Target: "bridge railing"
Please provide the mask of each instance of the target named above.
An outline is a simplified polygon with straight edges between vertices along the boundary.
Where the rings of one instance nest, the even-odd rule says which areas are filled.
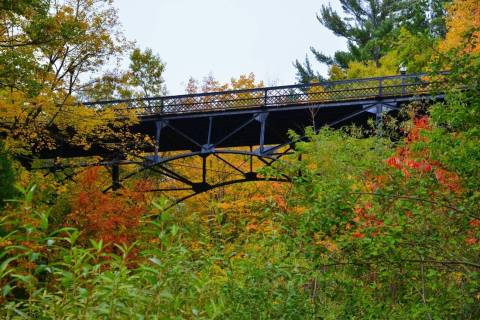
[[[101,101],[84,103],[84,105],[99,107],[121,105],[127,108],[138,110],[138,115],[165,114],[171,114],[228,110],[243,108],[270,107],[277,107],[303,104],[308,105],[355,100],[422,95],[430,94],[435,91],[445,91],[447,84],[444,73],[434,76],[423,74],[415,74],[347,80],[313,83],[304,85],[296,85],[218,92],[137,99]]]

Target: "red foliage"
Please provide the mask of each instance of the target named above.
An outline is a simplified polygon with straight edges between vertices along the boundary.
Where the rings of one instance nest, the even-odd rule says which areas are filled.
[[[413,120],[413,126],[407,134],[405,141],[405,146],[397,149],[396,154],[386,160],[386,165],[401,172],[407,181],[412,178],[429,176],[437,181],[439,188],[433,188],[429,194],[432,198],[436,197],[437,193],[446,193],[450,192],[461,193],[461,179],[456,173],[449,171],[443,167],[441,163],[430,158],[428,150],[412,148],[412,145],[419,142],[427,142],[428,138],[423,133],[431,129],[428,117],[423,117]],[[384,221],[377,216],[378,208],[372,208],[372,204],[362,202],[356,204],[353,210],[354,216],[351,222],[347,224],[345,229],[350,232],[352,237],[360,239],[366,236],[373,237],[380,236],[384,227]],[[387,174],[379,175],[373,175],[368,172],[364,174],[366,179],[364,186],[367,192],[377,192],[392,181],[392,177]],[[472,232],[468,238],[467,243],[474,244],[480,241],[474,237]],[[480,226],[480,219],[469,222],[472,227]],[[404,215],[409,219],[416,219],[412,212],[408,211]]]
[[[426,141],[428,139],[420,133],[430,130],[430,126],[428,117],[423,117],[413,120],[414,126],[409,132],[406,139],[406,146],[398,149],[395,155],[386,160],[388,166],[401,171],[406,178],[410,178],[414,174],[424,175],[433,172],[438,183],[442,186],[456,193],[461,192],[461,184],[460,177],[456,174],[443,168],[440,163],[429,158],[428,151],[412,151],[411,145],[416,142]]]
[[[356,238],[360,239],[365,237],[365,235],[359,231],[357,231],[353,233],[352,236]]]
[[[413,213],[411,211],[407,211],[403,214],[405,214],[405,216],[411,219],[415,218],[414,217]]]
[[[384,221],[377,217],[376,212],[371,203],[368,202],[360,205],[357,205],[354,209],[355,217],[351,220],[356,224],[355,232],[351,235],[355,238],[365,238],[365,230],[368,229],[370,230],[369,235],[370,237],[374,237],[378,236],[382,229],[384,225]]]
[[[414,126],[413,127],[409,132],[406,139],[407,143],[409,143],[419,141],[423,141],[426,139],[420,135],[423,130],[428,130],[430,129],[429,118],[426,116],[423,117],[414,119],[413,122]]]
[[[474,219],[472,220],[471,220],[469,224],[471,227],[475,227],[480,228],[480,219]]]
[[[478,243],[479,241],[480,243],[479,239],[474,238],[472,237],[473,238],[468,238],[466,239],[466,243],[470,245],[474,245]]]
[[[469,225],[472,229],[467,232],[467,236],[466,243],[470,245],[475,245],[480,243],[480,239],[476,236],[478,234],[476,229],[480,229],[480,219],[472,219],[469,223]]]
[[[448,171],[441,168],[436,168],[435,171],[435,176],[439,183],[453,191],[456,191],[460,189],[460,178],[454,173]]]
[[[87,239],[91,238],[104,241],[106,250],[111,252],[115,248],[112,244],[130,244],[134,242],[138,235],[138,229],[141,217],[145,214],[149,200],[146,193],[142,192],[148,188],[148,182],[144,181],[139,182],[131,189],[125,189],[118,193],[103,193],[98,182],[100,174],[100,168],[93,168],[86,171],[80,178],[77,191],[73,193],[71,203],[72,211],[68,218],[69,225],[79,228],[82,232],[82,238]]]

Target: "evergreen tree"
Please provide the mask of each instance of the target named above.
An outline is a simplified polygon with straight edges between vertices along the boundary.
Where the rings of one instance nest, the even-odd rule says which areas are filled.
[[[447,30],[445,20],[447,13],[446,9],[447,4],[451,3],[451,0],[410,0],[403,3],[402,13],[398,20],[398,24],[400,27],[404,27],[413,34],[420,33],[428,35],[434,38],[441,38],[445,37]]]
[[[345,69],[352,60],[361,62],[372,61],[380,68],[380,59],[394,46],[396,37],[402,27],[413,33],[425,33],[436,37],[445,35],[445,25],[444,21],[445,13],[444,6],[450,0],[340,0],[342,7],[343,14],[334,11],[332,7],[323,5],[320,12],[317,16],[318,21],[336,35],[347,40],[347,51],[336,51],[332,58],[312,47],[310,51],[318,62],[329,65],[337,65]],[[321,78],[318,73],[313,70],[308,57],[303,64],[297,60],[294,64],[297,70],[297,78],[299,82],[304,83]]]
[[[309,83],[314,80],[321,81],[325,80],[320,74],[319,72],[313,70],[312,66],[311,65],[310,60],[307,55],[303,64],[297,60],[295,61],[294,65],[297,70],[297,80],[301,83]]]

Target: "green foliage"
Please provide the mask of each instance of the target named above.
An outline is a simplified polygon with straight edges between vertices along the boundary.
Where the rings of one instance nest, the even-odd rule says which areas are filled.
[[[320,54],[316,51],[312,50],[316,57],[322,62],[331,64],[335,63],[343,67],[347,66],[349,62],[353,60],[360,61],[373,60],[377,63],[380,58],[388,49],[388,38],[391,34],[394,28],[395,15],[399,13],[405,1],[397,1],[385,0],[381,1],[341,0],[342,8],[346,17],[343,18],[329,6],[323,6],[318,17],[319,22],[335,34],[348,40],[348,52],[337,52],[334,59],[329,59]]]
[[[436,69],[450,68],[451,90],[444,101],[420,116],[413,107],[409,109],[410,120],[398,127],[392,125],[382,130],[383,136],[369,137],[358,129],[307,131],[307,141],[299,142],[292,156],[264,170],[268,176],[287,175],[293,179],[287,199],[265,199],[261,206],[246,207],[241,195],[227,197],[228,205],[211,204],[211,213],[194,212],[188,207],[169,208],[167,199],[157,199],[151,208],[143,208],[134,225],[135,238],[114,248],[100,235],[64,226],[64,214],[72,212],[70,194],[57,198],[54,184],[42,178],[38,189],[31,185],[20,190],[21,195],[13,204],[2,209],[0,216],[0,319],[435,319],[480,319],[480,206],[480,105],[478,76],[480,67],[476,42],[457,44],[454,36],[446,48],[455,48],[438,58]],[[330,70],[332,79],[393,73],[401,62],[412,71],[422,71],[435,51],[437,37],[444,34],[442,1],[430,1],[432,7],[426,10],[427,1],[345,1],[342,6],[352,20],[344,19],[327,7],[323,8],[320,20],[337,34],[350,38],[350,50],[329,59],[313,49],[317,60],[329,63],[345,61],[346,69],[335,67]],[[60,15],[63,19],[53,24],[39,1],[3,2],[1,13],[16,23],[34,21],[34,25],[21,25],[21,35],[0,44],[13,43],[23,50],[3,46],[0,52],[0,79],[2,86],[36,95],[35,75],[39,70],[34,51],[41,47],[44,53],[62,54],[71,43],[87,49],[102,44],[90,36],[89,44],[72,42],[83,27],[69,20],[70,8]],[[133,50],[129,71],[106,75],[85,92],[90,97],[151,95],[164,94],[162,75],[165,64],[149,50],[143,51]],[[80,198],[76,209],[89,209],[88,223],[96,224],[104,217],[102,207],[116,222],[123,203],[138,205],[139,199],[128,192],[106,195],[99,191]],[[109,48],[97,48],[95,57],[90,59],[90,50],[60,59],[66,63],[78,61],[74,72],[92,71],[107,58]],[[16,196],[12,193],[15,176],[11,159],[0,151],[0,200]],[[258,86],[253,75],[232,79],[232,87],[248,88]],[[98,14],[91,5],[108,3],[96,0],[82,2],[90,11],[86,21]],[[301,78],[306,81],[312,76],[319,77],[307,61]],[[59,75],[72,76],[64,64],[49,63]],[[206,91],[217,91],[220,84],[208,77],[203,86]],[[39,30],[54,26],[53,37],[41,38]],[[112,39],[100,37],[114,48],[120,50]],[[114,12],[108,10],[101,16],[116,19]],[[255,223],[243,211],[254,211]],[[193,93],[198,88],[194,81],[188,86]],[[132,227],[122,222],[117,229]],[[111,34],[112,24],[102,31]],[[68,91],[65,82],[56,84]],[[42,44],[33,49],[32,40]],[[390,131],[395,133],[391,140],[387,135]]]
[[[16,213],[2,216],[0,224],[8,233],[0,238],[0,252],[3,262],[0,266],[0,283],[2,291],[0,316],[5,319],[28,319],[32,318],[49,319],[123,319],[127,318],[142,319],[185,318],[211,319],[218,318],[226,319],[252,317],[263,319],[278,318],[295,319],[299,314],[310,315],[311,309],[308,297],[301,289],[302,279],[290,271],[293,264],[284,248],[273,256],[267,256],[259,238],[260,246],[245,252],[250,258],[236,260],[236,255],[228,254],[219,248],[203,249],[199,258],[191,248],[187,247],[189,225],[183,224],[162,208],[167,203],[159,200],[156,204],[158,220],[145,220],[143,230],[150,241],[136,244],[130,247],[119,247],[120,255],[105,253],[103,241],[91,241],[89,246],[81,246],[77,243],[81,233],[73,228],[52,229],[49,220],[49,215],[38,210],[32,201],[35,188],[25,189]],[[128,259],[135,250],[139,253],[137,260]],[[266,298],[275,298],[264,304],[259,302]]]
[[[446,164],[454,171],[459,173],[468,184],[471,191],[480,189],[480,129],[478,126],[480,119],[480,101],[477,94],[470,94],[467,92],[456,92],[448,95],[445,103],[438,104],[432,111],[432,118],[437,122],[438,126],[430,135],[434,148],[431,149],[432,157]]]
[[[431,35],[432,37],[439,38],[445,37],[447,30],[445,18],[447,15],[446,6],[453,1],[451,0],[415,0],[411,1],[407,1],[403,7],[403,17],[399,17],[402,23],[408,30],[414,34],[418,34],[418,33]]]
[[[321,81],[325,80],[323,76],[321,76],[319,72],[314,71],[309,58],[307,54],[304,63],[299,62],[301,61],[296,60],[294,63],[294,67],[296,68],[297,75],[296,73],[297,81],[300,83],[305,83],[303,84],[309,83],[312,81]]]
[[[16,176],[15,171],[13,167],[13,163],[9,155],[4,148],[3,144],[0,140],[0,209],[4,204],[4,200],[8,200],[12,198],[16,193],[14,185],[16,180]]]
[[[160,96],[165,94],[164,81],[162,77],[165,67],[159,56],[154,54],[151,49],[146,49],[143,53],[140,49],[136,49],[131,53],[130,60],[131,60],[130,69],[133,76],[132,79],[132,84],[141,88],[143,96],[147,97],[156,96]]]
[[[300,216],[285,216],[284,224],[290,231],[283,241],[288,242],[293,240],[313,266],[322,271],[315,279],[316,283],[323,291],[318,293],[320,301],[325,301],[321,316],[335,318],[378,318],[380,313],[389,319],[399,319],[420,317],[473,319],[480,314],[476,284],[479,274],[478,245],[468,245],[471,234],[469,224],[473,226],[472,219],[478,211],[478,194],[476,206],[468,193],[459,193],[445,189],[437,173],[426,167],[424,174],[419,172],[413,159],[406,162],[412,169],[394,170],[389,166],[396,163],[389,147],[376,139],[358,139],[339,132],[324,130],[318,135],[310,135],[311,142],[299,144],[297,149],[303,159],[284,169],[290,174],[301,173],[295,180],[293,202],[307,210]],[[478,167],[478,160],[472,157],[462,159]],[[410,151],[401,148],[402,155]]]
[[[445,18],[446,14],[445,6],[450,0],[437,0],[433,1],[421,0],[411,0],[393,1],[389,0],[377,1],[353,0],[341,0],[343,14],[338,13],[329,6],[323,5],[321,11],[317,17],[320,23],[336,35],[347,40],[347,51],[337,51],[332,58],[313,48],[309,48],[316,61],[331,66],[339,67],[347,72],[351,69],[361,69],[365,65],[363,76],[385,75],[388,69],[390,75],[397,73],[400,64],[406,66],[410,72],[420,71],[429,63],[435,47],[435,41],[446,34]],[[303,64],[297,60],[294,64],[297,71],[297,78],[300,83],[307,83],[313,80],[322,80],[322,78],[311,66],[308,56]],[[353,70],[355,75],[360,72]]]
[[[90,84],[84,91],[85,99],[90,100],[106,100],[114,98],[121,99],[126,99],[140,97],[152,97],[166,95],[166,88],[163,77],[165,69],[165,65],[158,55],[154,54],[151,49],[141,50],[135,47],[130,54],[130,62],[128,70],[117,70],[106,72]]]
[[[18,14],[24,16],[28,16],[33,13],[38,14],[46,14],[48,10],[48,1],[44,0],[3,0],[0,4],[0,10],[11,13]]]

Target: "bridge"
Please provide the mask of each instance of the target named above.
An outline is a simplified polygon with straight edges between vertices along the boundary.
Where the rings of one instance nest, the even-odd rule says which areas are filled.
[[[151,137],[153,144],[129,146],[132,148],[117,148],[100,143],[95,144],[87,151],[66,145],[60,146],[55,150],[38,155],[42,158],[102,157],[103,161],[77,166],[107,166],[111,176],[111,183],[104,191],[119,189],[129,179],[136,176],[150,177],[156,176],[159,182],[158,187],[150,191],[163,192],[178,192],[177,200],[182,201],[196,194],[231,184],[250,181],[262,181],[267,178],[257,172],[263,166],[270,166],[293,151],[296,142],[290,138],[288,131],[293,130],[302,134],[305,128],[310,126],[316,130],[325,126],[336,128],[349,125],[366,127],[371,119],[380,125],[385,113],[396,113],[404,106],[414,101],[441,101],[448,84],[443,73],[435,76],[424,74],[404,74],[392,76],[315,83],[304,85],[281,86],[242,90],[136,99],[87,102],[83,104],[93,108],[119,107],[134,110],[141,120],[130,128],[131,132]],[[206,159],[215,159],[216,164],[222,164],[224,178],[213,181],[210,172],[217,171],[214,164]],[[54,165],[53,170],[63,169],[63,166]],[[287,177],[273,180],[288,181]],[[185,167],[190,174],[185,176]],[[234,156],[240,159],[233,161]]]

